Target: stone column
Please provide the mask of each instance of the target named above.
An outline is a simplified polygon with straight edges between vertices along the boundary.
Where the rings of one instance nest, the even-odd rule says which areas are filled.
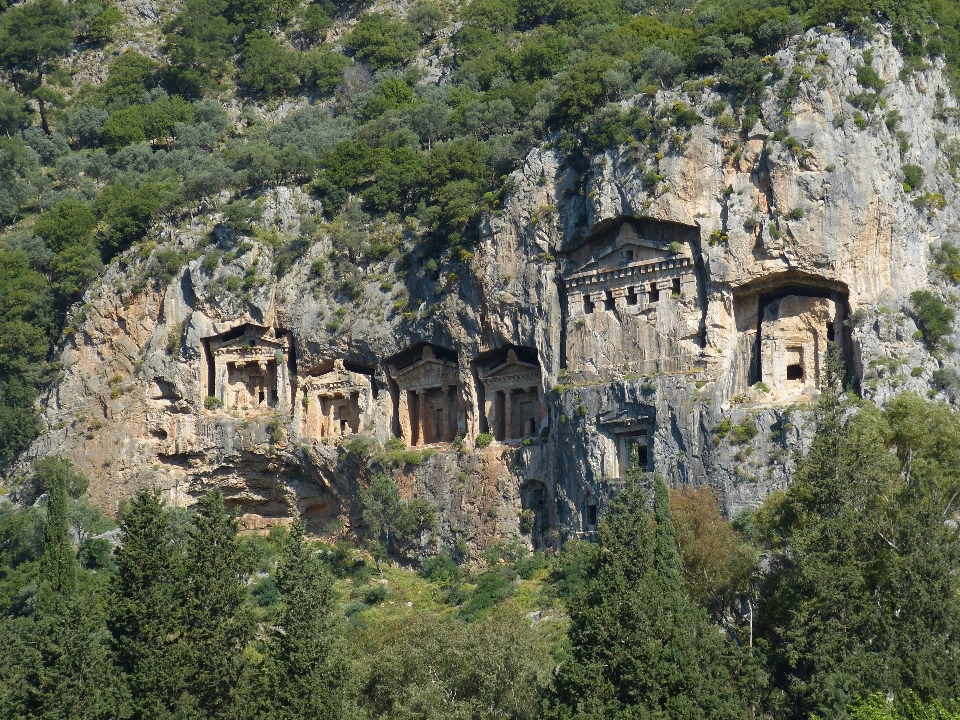
[[[408,448],[412,443],[412,435],[413,429],[411,425],[410,407],[408,391],[405,389],[400,389],[398,396],[398,405],[397,416],[399,423],[400,434]]]
[[[447,432],[448,439],[452,441],[457,433],[457,428],[459,417],[458,407],[457,386],[453,385],[449,387],[449,395],[447,405],[449,409],[449,418]]]
[[[512,398],[513,388],[504,390],[504,439],[508,440],[513,437],[512,430]]]
[[[445,441],[448,439],[450,412],[448,401],[448,386],[442,386],[441,391],[443,398],[441,428],[436,429],[436,441]]]
[[[329,436],[336,436],[336,433],[334,429],[333,417],[334,413],[334,406],[332,398],[327,398],[328,404],[326,416],[326,434]]]
[[[568,307],[568,313],[570,317],[575,317],[583,314],[582,294],[572,290],[570,295],[569,293],[567,297]]]
[[[621,287],[612,289],[612,293],[616,310],[620,312],[624,311],[627,305],[626,301],[627,287]]]
[[[425,417],[427,411],[426,394],[425,390],[421,389],[416,391],[418,411],[418,433],[416,446],[423,446],[425,439],[425,429],[427,426],[428,418]]]
[[[225,408],[229,407],[231,398],[228,397],[227,386],[228,375],[225,362],[219,357],[215,357],[215,380],[213,392],[214,396],[218,397]]]

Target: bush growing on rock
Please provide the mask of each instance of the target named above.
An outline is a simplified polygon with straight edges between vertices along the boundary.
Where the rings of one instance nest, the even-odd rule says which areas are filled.
[[[941,340],[952,332],[956,312],[930,291],[918,290],[910,293],[910,299],[916,321],[924,341],[931,350],[937,347]]]

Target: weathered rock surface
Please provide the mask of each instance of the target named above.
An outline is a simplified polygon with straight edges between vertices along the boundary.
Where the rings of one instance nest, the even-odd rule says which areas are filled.
[[[44,403],[47,430],[24,459],[57,452],[73,459],[91,479],[90,493],[112,512],[139,487],[158,486],[175,504],[188,505],[209,488],[220,487],[252,530],[287,521],[296,508],[317,532],[337,532],[357,525],[356,492],[369,473],[393,462],[403,495],[428,497],[439,509],[440,527],[424,544],[463,542],[467,554],[518,535],[542,546],[591,529],[633,451],[673,483],[712,484],[731,516],[787,482],[796,451],[812,435],[811,412],[827,337],[838,342],[864,393],[882,401],[903,389],[926,393],[941,362],[927,353],[903,309],[910,291],[928,286],[930,245],[959,239],[958,193],[950,144],[957,134],[955,103],[938,66],[900,79],[902,59],[885,34],[860,47],[843,35],[811,32],[775,57],[786,77],[803,72],[796,97],[781,101],[777,82],[754,129],[740,133],[706,111],[721,97],[707,84],[638,100],[661,123],[678,101],[695,107],[704,121],[690,129],[672,128],[659,146],[622,145],[579,167],[549,144],[530,154],[501,210],[485,218],[474,256],[443,263],[433,272],[359,260],[350,298],[324,263],[333,240],[320,239],[278,279],[270,243],[215,227],[216,212],[158,230],[157,246],[197,255],[171,282],[150,281],[153,259],[131,251],[91,289],[61,352],[62,376]],[[321,208],[297,189],[280,188],[265,194],[263,228],[291,237]],[[868,113],[849,104],[861,92],[856,73],[866,57],[886,83],[879,107]],[[384,443],[396,435],[414,452],[388,462],[366,437]],[[904,189],[901,168],[909,162],[924,169],[923,190]],[[490,447],[475,450],[475,439],[487,432],[496,438]]]

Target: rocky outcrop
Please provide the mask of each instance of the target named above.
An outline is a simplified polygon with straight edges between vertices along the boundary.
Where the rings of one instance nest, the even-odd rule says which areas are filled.
[[[217,225],[217,210],[159,228],[153,255],[141,247],[112,265],[87,297],[61,352],[62,375],[45,402],[46,430],[26,458],[58,452],[73,459],[91,479],[91,494],[112,512],[139,487],[159,486],[174,504],[188,505],[209,487],[221,487],[252,530],[287,521],[296,508],[318,533],[347,531],[359,522],[354,499],[370,473],[393,469],[404,495],[428,497],[439,509],[440,525],[423,547],[460,543],[468,556],[492,543],[518,537],[543,546],[591,530],[633,455],[673,482],[713,485],[731,516],[787,482],[796,451],[807,443],[826,342],[837,342],[863,392],[882,401],[901,388],[927,392],[941,361],[928,354],[903,308],[910,291],[929,286],[929,247],[958,235],[954,102],[939,66],[901,77],[902,59],[885,33],[859,46],[842,34],[809,32],[769,61],[783,70],[754,126],[740,131],[710,79],[623,103],[623,110],[648,118],[657,141],[620,146],[578,164],[549,142],[529,155],[501,209],[486,217],[473,256],[400,264],[357,257],[349,278],[326,264],[342,229],[329,224],[281,274],[275,239],[302,236],[321,208],[299,190],[279,188],[263,194],[264,218],[249,237]],[[415,248],[416,227],[380,225],[366,230],[405,248]],[[169,282],[156,270],[159,250],[179,252],[187,263]],[[875,98],[857,80],[861,67],[872,67],[887,84]],[[910,163],[924,168],[923,188],[905,188],[901,168]]]

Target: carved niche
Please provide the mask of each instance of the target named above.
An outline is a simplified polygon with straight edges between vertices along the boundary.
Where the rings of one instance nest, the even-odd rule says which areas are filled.
[[[760,333],[760,355],[761,379],[770,389],[774,400],[812,393],[819,385],[828,340],[833,340],[834,328],[841,324],[837,304],[830,298],[789,295],[769,302],[764,308]]]
[[[372,405],[372,393],[371,380],[367,375],[348,370],[341,359],[336,359],[331,369],[322,373],[309,375],[303,378],[302,385],[305,425],[305,436],[309,438],[335,438],[358,433],[367,421]]]
[[[224,409],[236,410],[242,413],[256,413],[270,411],[286,411],[290,394],[290,386],[287,368],[289,355],[288,341],[286,336],[277,337],[273,329],[247,324],[221,335],[212,337],[207,340],[213,363],[212,379],[213,395],[221,402]]]
[[[653,468],[652,437],[655,412],[653,406],[630,406],[615,412],[603,415],[598,419],[598,423],[605,437],[613,440],[603,458],[604,473],[612,479],[621,479],[630,465],[631,460],[635,457],[641,470],[649,471]]]
[[[411,364],[401,367],[392,364],[388,366],[389,373],[399,388],[398,418],[402,437],[408,446],[418,446],[440,442],[450,442],[455,438],[460,421],[459,369],[456,361],[439,358],[431,345],[424,345],[419,359]]]
[[[566,366],[573,375],[604,376],[615,370],[644,374],[687,371],[699,357],[701,310],[698,295],[698,282],[691,247],[699,232],[696,227],[641,218],[602,222],[591,234],[583,246],[564,257],[563,283],[566,297]]]
[[[541,423],[548,415],[548,408],[541,402],[540,393],[541,370],[538,364],[520,361],[515,350],[511,349],[507,353],[506,360],[487,370],[480,370],[479,375],[485,391],[484,411],[490,432],[498,442],[535,436],[540,432]]]

